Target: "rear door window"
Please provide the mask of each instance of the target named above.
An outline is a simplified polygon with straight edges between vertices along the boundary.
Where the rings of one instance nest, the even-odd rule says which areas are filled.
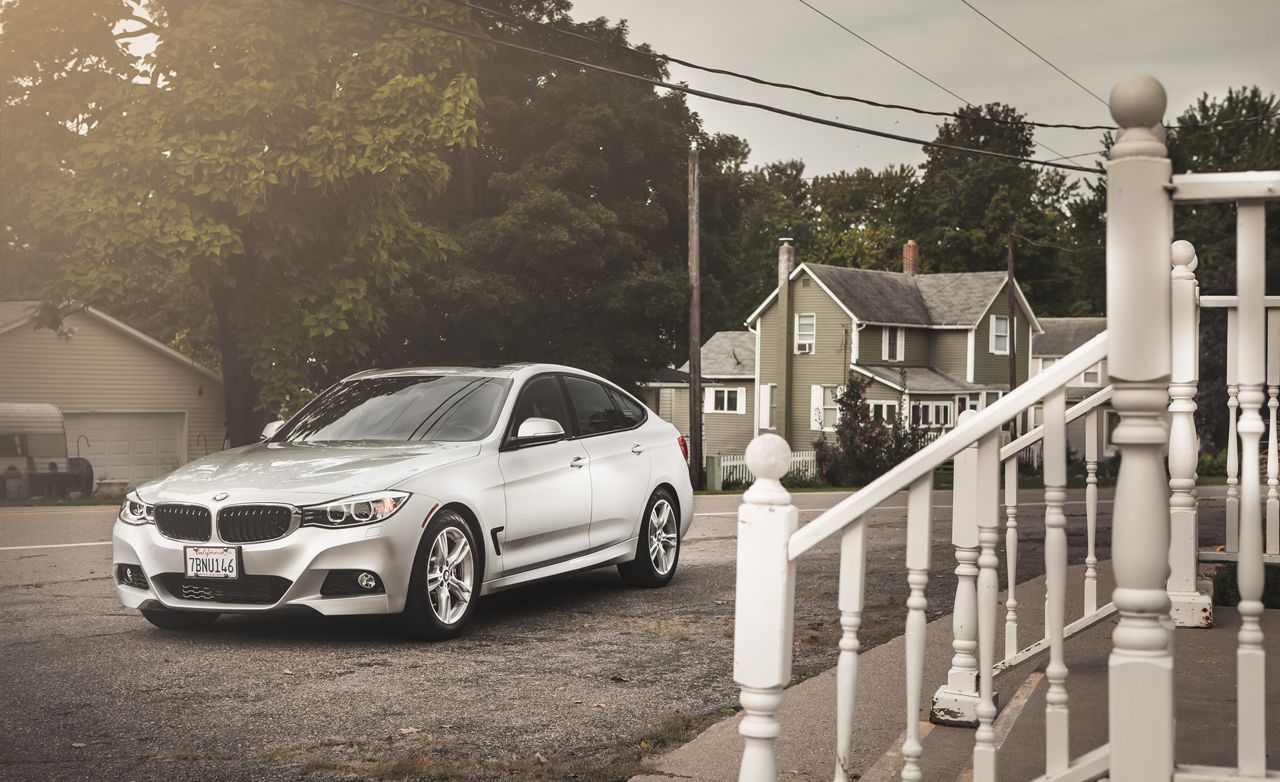
[[[589,436],[629,428],[633,425],[624,416],[615,405],[608,390],[604,385],[588,379],[574,376],[565,376],[565,383],[574,410],[579,436]]]

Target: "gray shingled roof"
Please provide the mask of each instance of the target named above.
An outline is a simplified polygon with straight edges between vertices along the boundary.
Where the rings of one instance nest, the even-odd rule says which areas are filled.
[[[906,387],[912,394],[959,393],[982,390],[988,387],[957,379],[936,369],[925,367],[900,367],[859,365],[857,369],[867,372],[896,386],[901,384],[902,372],[906,373]]]
[[[9,326],[16,322],[25,320],[32,315],[39,302],[35,300],[12,300],[10,301],[0,301],[0,328]]]
[[[1092,338],[1106,329],[1106,317],[1076,317],[1074,318],[1039,318],[1044,333],[1035,338],[1032,345],[1034,356],[1060,357],[1068,354]]]
[[[724,331],[716,333],[703,344],[701,352],[702,376],[708,378],[731,377],[754,377],[755,357],[755,335],[747,331]],[[687,373],[689,369],[687,361],[678,371]]]
[[[919,326],[957,326],[972,327],[980,320],[988,305],[1006,282],[1005,272],[981,272],[909,275],[898,272],[889,272],[814,264],[805,265],[861,322]]]

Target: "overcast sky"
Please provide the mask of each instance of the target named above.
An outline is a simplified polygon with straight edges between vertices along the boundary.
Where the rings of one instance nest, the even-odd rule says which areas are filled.
[[[1035,0],[970,0],[974,5],[1103,99],[1117,80],[1144,72],[1161,79],[1170,97],[1166,120],[1171,120],[1201,94],[1223,95],[1228,87],[1258,84],[1265,92],[1280,93],[1280,0],[1079,0],[1070,3]],[[945,111],[956,110],[958,101],[793,0],[574,0],[573,17],[580,20],[601,16],[628,21],[631,40],[684,59],[829,91]],[[958,0],[809,0],[816,7],[972,103],[1006,102],[1037,121],[1108,125],[1111,120],[1104,106],[1000,32]],[[807,174],[923,161],[919,146],[860,135],[694,97],[688,100],[710,131],[737,134],[751,143],[753,164],[792,158],[804,159]],[[811,97],[674,66],[672,76],[693,86],[914,137],[933,139],[938,119]],[[1097,131],[1043,130],[1036,139],[1064,156],[1101,149]],[[1041,147],[1037,157],[1055,157]]]

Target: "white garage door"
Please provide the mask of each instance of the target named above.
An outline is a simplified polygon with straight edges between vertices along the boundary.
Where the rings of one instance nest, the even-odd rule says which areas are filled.
[[[177,468],[181,462],[184,413],[64,413],[69,456],[76,456],[78,439],[80,455],[91,462],[96,480],[125,481],[134,486],[164,475]]]

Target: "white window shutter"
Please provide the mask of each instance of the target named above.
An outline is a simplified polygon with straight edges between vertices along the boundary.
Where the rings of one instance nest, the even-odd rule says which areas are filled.
[[[706,388],[704,391],[704,401],[703,412],[714,412],[714,396],[715,388]]]
[[[735,391],[736,403],[736,414],[746,414],[746,397],[747,395],[745,389],[740,388]]]
[[[823,395],[823,387],[820,385],[811,385],[811,431],[822,431]]]
[[[765,429],[772,428],[772,423],[769,419],[769,414],[772,403],[772,386],[767,384],[763,384],[759,386],[759,393],[757,402],[758,406],[758,421],[759,427]]]

